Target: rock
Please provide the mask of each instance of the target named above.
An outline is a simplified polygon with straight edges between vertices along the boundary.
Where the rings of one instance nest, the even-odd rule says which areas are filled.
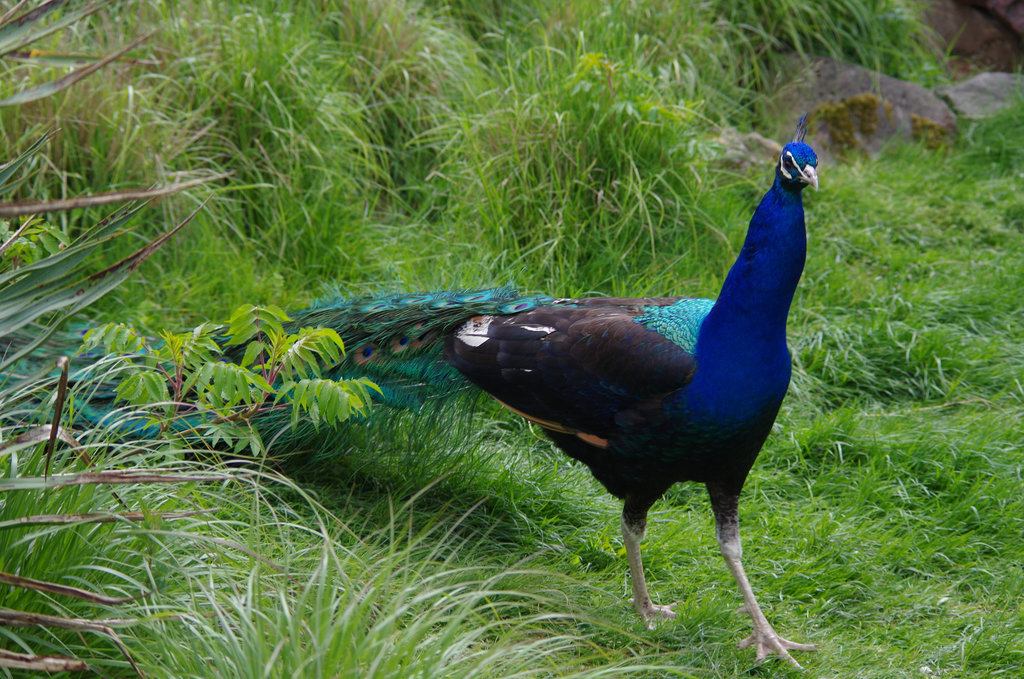
[[[983,8],[991,16],[1003,24],[1015,33],[1018,38],[1024,37],[1024,0],[960,0],[964,4],[975,5]]]
[[[777,142],[767,138],[755,132],[742,133],[734,128],[728,127],[723,129],[715,141],[720,144],[723,150],[720,162],[727,167],[741,173],[745,173],[755,168],[763,168],[767,164],[776,163],[783,147]]]
[[[1007,73],[983,73],[955,85],[936,88],[937,94],[948,103],[958,115],[969,118],[980,118],[992,116],[1000,110],[1011,105],[1013,100],[1024,95],[1024,75]]]
[[[978,0],[972,3],[954,0],[931,0],[924,14],[925,21],[935,32],[941,43],[940,47],[944,52],[948,47],[953,55],[967,58],[979,65],[1001,71],[1009,71],[1024,63],[1024,47],[1021,43],[1020,29],[1024,27],[1024,0]]]
[[[956,118],[949,106],[928,89],[881,74],[859,66],[822,57],[814,58],[806,66],[795,55],[788,71],[798,74],[791,83],[781,89],[771,109],[786,118],[785,124],[791,128],[794,111],[807,111],[811,113],[810,143],[825,157],[834,157],[848,151],[860,151],[874,156],[890,138],[897,137],[910,141],[923,141],[930,146],[941,146],[956,132]]]

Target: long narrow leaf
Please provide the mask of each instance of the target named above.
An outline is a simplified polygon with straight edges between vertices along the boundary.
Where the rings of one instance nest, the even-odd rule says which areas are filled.
[[[109,513],[51,514],[22,516],[17,518],[4,521],[0,521],[0,529],[36,525],[69,525],[120,522],[124,521],[137,522],[152,518],[156,518],[162,521],[191,517],[213,513],[221,508],[209,508],[197,510],[180,512],[137,512]]]
[[[67,247],[45,258],[10,271],[0,273],[0,286],[8,286],[0,288],[0,309],[31,289],[39,289],[44,284],[72,274],[83,260],[97,247],[103,243],[117,237],[120,229],[145,207],[146,203],[136,205],[129,205],[94,225]],[[4,313],[0,310],[0,319]],[[0,335],[3,329],[0,325]]]
[[[50,130],[41,137],[15,159],[0,169],[0,186],[5,185],[12,174],[23,165],[25,161],[36,153],[40,147],[55,135],[56,130]]]
[[[0,571],[0,584],[4,584],[19,588],[76,598],[103,605],[119,605],[146,596],[146,594],[138,595],[131,597],[112,597],[61,584],[22,577],[11,573]]]
[[[68,68],[93,64],[106,57],[82,54],[64,54],[53,52],[44,52],[35,50],[11,52],[5,55],[6,59],[20,62],[59,68]],[[131,58],[117,58],[118,63],[139,64],[142,60]]]
[[[83,233],[65,248],[45,258],[11,271],[0,273],[0,287],[14,279],[19,281],[0,291],[0,309],[8,302],[29,288],[36,288],[49,281],[57,280],[70,273],[99,245],[120,235],[118,230],[132,219],[147,203],[136,205],[130,205],[123,208],[102,220]],[[186,182],[144,192],[139,192],[139,196],[144,198],[164,195],[221,178],[223,174],[209,178]],[[4,335],[4,329],[0,321],[0,336]],[[193,216],[189,216],[182,224],[187,223]],[[26,280],[31,273],[31,280]],[[4,313],[0,312],[0,320]]]
[[[131,218],[143,206],[124,212],[105,229],[93,232],[97,235],[83,243],[79,242],[51,256],[16,270],[0,274],[0,336],[15,330],[24,323],[14,320],[18,312],[38,307],[40,315],[43,311],[40,301],[67,287],[73,287],[82,280],[79,267],[95,248],[118,235],[117,229]]]
[[[73,284],[62,288],[41,298],[36,297],[32,305],[17,310],[9,316],[0,316],[0,336],[10,333],[34,321],[42,315],[61,310],[65,310],[58,323],[53,323],[40,335],[0,361],[0,371],[24,357],[48,338],[64,320],[108,293],[127,278],[137,267],[170,238],[188,224],[205,205],[205,201],[178,225],[143,248],[110,267]]]
[[[199,474],[193,473],[126,469],[70,474],[51,475],[47,477],[21,477],[0,481],[0,492],[100,484],[135,484],[204,482],[227,481],[239,478],[241,474],[230,475],[226,474]]]
[[[0,106],[6,106],[19,105],[50,96],[59,91],[64,89],[95,72],[104,66],[117,59],[152,36],[152,32],[129,44],[120,50],[96,62],[80,68],[62,77],[44,84],[29,88],[0,101]]]
[[[0,187],[0,196],[5,195],[14,191],[28,180],[28,177],[22,177],[18,179],[1,186]]]
[[[23,8],[28,2],[28,0],[21,0],[9,9],[2,15],[0,15],[0,26],[5,26],[9,20]]]
[[[19,46],[18,41],[28,34],[37,23],[47,15],[55,11],[65,4],[68,0],[50,0],[0,27],[0,55]],[[27,39],[19,44],[26,44],[41,36],[33,34],[34,36]]]
[[[188,188],[225,178],[229,175],[225,173],[172,184],[164,187],[140,190],[118,191],[65,199],[25,203],[15,203],[0,205],[0,218],[5,218],[69,210],[78,208],[122,202],[145,200],[175,193]]]
[[[88,669],[88,664],[80,659],[63,656],[39,656],[15,652],[0,648],[0,667],[15,669],[22,669],[35,672],[55,673],[60,672],[83,671]]]
[[[110,4],[114,0],[101,0],[79,10],[67,13],[52,23],[37,30],[32,30],[42,18],[67,4],[67,0],[50,0],[12,21],[0,29],[0,55],[27,45],[41,38],[64,29]]]

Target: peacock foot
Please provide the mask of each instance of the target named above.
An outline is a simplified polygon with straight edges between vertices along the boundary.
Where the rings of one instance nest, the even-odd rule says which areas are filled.
[[[819,649],[817,644],[803,644],[790,641],[778,635],[769,624],[766,629],[755,626],[753,633],[748,637],[738,642],[738,646],[741,650],[755,644],[756,648],[756,657],[759,662],[771,655],[776,655],[797,668],[802,668],[798,662],[790,655],[789,650],[809,651]]]
[[[676,618],[676,613],[673,609],[676,604],[662,605],[653,604],[649,599],[642,605],[635,605],[635,601],[631,599],[635,606],[637,611],[645,622],[648,629],[654,629],[657,623],[661,620],[670,620]]]

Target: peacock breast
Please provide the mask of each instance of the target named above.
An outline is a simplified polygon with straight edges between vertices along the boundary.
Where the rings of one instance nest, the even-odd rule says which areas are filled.
[[[760,404],[756,411],[752,406],[732,409],[727,413],[709,410],[698,402],[667,410],[661,422],[640,432],[626,432],[614,439],[611,452],[620,474],[638,484],[689,481],[703,482],[744,478],[770,432],[782,400],[778,399]]]

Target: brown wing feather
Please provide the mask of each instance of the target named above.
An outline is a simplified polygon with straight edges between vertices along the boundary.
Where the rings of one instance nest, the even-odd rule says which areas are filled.
[[[655,305],[662,300],[603,299],[598,303],[544,307],[511,316],[483,316],[474,318],[446,339],[445,358],[471,381],[510,408],[552,430],[587,435],[597,444],[613,435],[624,419],[635,418],[638,405],[646,411],[665,395],[688,384],[695,368],[694,357],[669,340],[633,320],[642,307]]]

